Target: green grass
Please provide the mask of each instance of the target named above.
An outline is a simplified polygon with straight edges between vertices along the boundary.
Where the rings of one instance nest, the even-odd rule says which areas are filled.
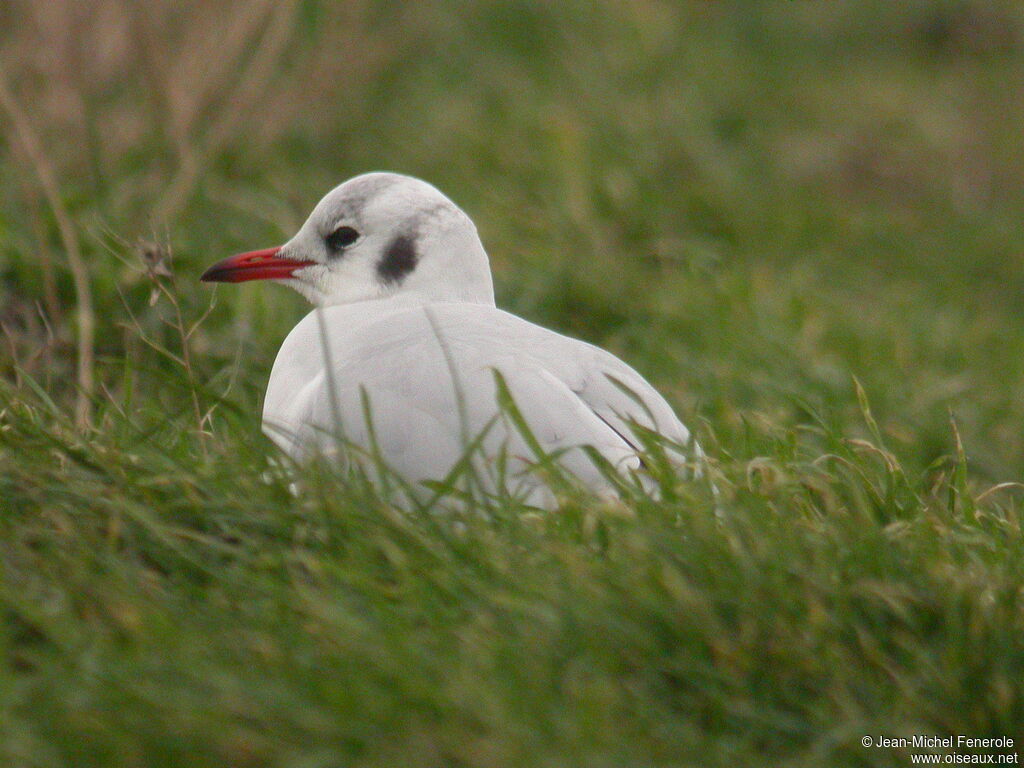
[[[398,4],[152,4],[132,15],[122,0],[96,0],[92,9],[13,2],[1,12],[0,110],[0,764],[16,766],[906,766],[910,750],[861,747],[864,734],[1010,736],[1024,744],[1024,549],[1019,482],[1024,478],[1024,227],[1024,114],[1017,86],[1024,71],[1024,15],[1015,3],[973,1]],[[300,298],[275,285],[210,289],[195,282],[203,267],[229,253],[282,242],[325,191],[348,176],[376,168],[414,173],[435,183],[474,216],[492,258],[501,306],[619,353],[664,392],[707,449],[721,494],[718,512],[699,484],[668,476],[662,502],[631,495],[618,505],[568,494],[560,511],[542,516],[509,503],[457,512],[397,511],[372,487],[308,467],[296,498],[257,422],[262,393],[279,341],[305,311]],[[78,290],[67,267],[68,229],[80,248],[97,310],[90,423],[75,425]],[[140,238],[170,274],[146,269]]]

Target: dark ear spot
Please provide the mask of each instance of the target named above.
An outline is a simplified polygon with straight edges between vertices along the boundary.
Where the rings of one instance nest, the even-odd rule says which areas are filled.
[[[385,283],[392,284],[400,282],[415,268],[418,258],[415,238],[409,235],[399,235],[388,245],[380,262],[377,267],[378,273]]]

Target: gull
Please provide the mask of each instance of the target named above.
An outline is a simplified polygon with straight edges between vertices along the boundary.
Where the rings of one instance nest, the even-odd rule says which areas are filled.
[[[453,480],[470,463],[484,493],[512,492],[529,504],[552,509],[558,502],[544,471],[554,463],[597,493],[614,495],[615,478],[644,477],[644,446],[658,434],[671,461],[699,469],[701,451],[665,399],[635,370],[606,350],[542,327],[496,307],[488,257],[470,217],[432,185],[417,178],[376,171],[355,177],[334,188],[319,202],[295,236],[281,246],[238,254],[212,265],[200,279],[209,282],[277,281],[294,288],[315,306],[284,340],[270,374],[263,410],[263,431],[288,455],[299,463],[324,454],[344,463],[387,468],[417,493]]]

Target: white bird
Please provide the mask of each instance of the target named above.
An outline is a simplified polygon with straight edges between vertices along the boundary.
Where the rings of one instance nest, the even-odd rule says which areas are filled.
[[[454,477],[467,451],[484,492],[510,491],[539,506],[553,507],[555,499],[536,466],[553,461],[597,492],[610,492],[609,466],[626,476],[643,474],[641,435],[645,429],[665,437],[673,460],[699,462],[702,453],[663,397],[632,368],[605,350],[530,323],[495,306],[489,261],[472,220],[440,191],[420,179],[391,173],[368,173],[341,184],[324,197],[295,236],[280,247],[239,254],[215,264],[202,275],[202,281],[239,282],[263,278],[284,282],[316,306],[287,336],[274,363],[264,403],[263,430],[296,461],[327,453],[349,462],[353,456],[370,457],[418,488]]]

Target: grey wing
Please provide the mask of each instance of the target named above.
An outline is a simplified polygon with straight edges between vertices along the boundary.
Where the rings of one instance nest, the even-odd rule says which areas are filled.
[[[645,442],[639,433],[645,430],[656,433],[665,439],[664,445],[669,454],[683,461],[699,463],[704,455],[691,437],[691,433],[676,415],[665,399],[639,373],[610,353],[588,344],[570,339],[562,339],[563,344],[552,344],[549,352],[551,369],[562,378],[591,411],[635,449],[641,450]]]
[[[489,349],[502,348],[517,359],[511,370],[541,368],[564,385],[580,403],[624,444],[634,450],[640,450],[644,443],[639,433],[646,429],[665,438],[665,447],[676,460],[700,464],[704,456],[686,428],[663,397],[639,373],[612,354],[591,344],[554,332],[502,311],[496,309],[481,326],[487,328],[487,345]],[[449,316],[453,327],[466,318],[461,309]]]

